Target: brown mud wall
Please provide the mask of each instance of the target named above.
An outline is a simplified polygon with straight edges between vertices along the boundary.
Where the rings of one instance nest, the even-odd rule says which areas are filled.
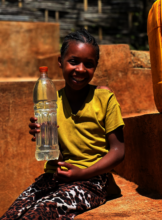
[[[10,22],[0,21],[0,46],[1,50],[0,55],[0,65],[1,79],[22,78],[33,78],[39,76],[38,67],[46,64],[49,68],[49,77],[55,79],[63,79],[61,70],[58,66],[57,60],[59,53],[59,24],[56,23]],[[143,114],[153,112],[157,112],[154,102],[152,87],[151,66],[149,52],[137,51],[131,51],[128,45],[124,45],[100,45],[100,60],[93,79],[91,83],[98,85],[105,85],[110,87],[114,91],[121,106],[123,116],[126,116],[136,114]]]
[[[123,177],[139,185],[139,193],[141,189],[147,192],[151,191],[162,195],[162,189],[161,185],[162,181],[162,171],[161,167],[162,155],[162,114],[159,113],[155,114],[151,114],[133,117],[124,118],[125,126],[124,131],[125,145],[126,149],[125,158],[123,162],[115,168],[115,171]]]
[[[38,67],[44,65],[49,66],[49,77],[55,79],[63,79],[61,70],[58,66],[57,60],[59,53],[59,24],[55,23],[13,22],[4,22],[0,21],[0,46],[1,50],[0,55],[0,69],[1,75],[0,81],[5,80],[28,78],[34,78],[39,76]],[[152,83],[150,59],[149,52],[139,51],[131,51],[128,45],[100,45],[100,60],[93,79],[92,84],[109,86],[114,92],[121,106],[123,116],[138,114],[147,114],[153,112],[157,112],[154,102]]]
[[[35,22],[7,22],[9,21],[3,22],[1,20],[0,25],[0,69],[1,77],[11,78],[12,77],[39,77],[38,67],[42,65],[43,60],[52,60],[56,68],[52,68],[53,74],[58,75],[59,69],[55,63],[57,59],[59,52],[59,35],[60,33],[59,24],[55,23]]]
[[[151,70],[150,57],[149,52],[139,51],[131,51],[128,45],[100,45],[100,57],[99,64],[97,68],[93,79],[91,83],[99,85],[106,85],[111,88],[114,92],[120,105],[121,105],[122,115],[126,117],[127,116],[139,114],[146,114],[154,112],[157,112],[156,107],[154,102],[154,98],[152,86],[152,79]]]

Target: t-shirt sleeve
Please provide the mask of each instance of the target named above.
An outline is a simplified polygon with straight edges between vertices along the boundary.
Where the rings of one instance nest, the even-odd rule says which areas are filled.
[[[119,104],[116,99],[115,95],[113,94],[109,99],[108,101],[106,114],[105,119],[105,132],[108,133],[114,130],[120,126],[124,126],[124,122],[122,118],[120,105]]]

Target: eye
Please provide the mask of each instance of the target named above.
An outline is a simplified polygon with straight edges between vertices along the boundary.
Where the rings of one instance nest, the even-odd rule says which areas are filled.
[[[69,63],[72,65],[76,65],[80,62],[76,61],[78,60],[73,59],[69,60]]]
[[[94,63],[92,62],[87,62],[83,64],[86,66],[84,67],[89,68],[94,68]]]

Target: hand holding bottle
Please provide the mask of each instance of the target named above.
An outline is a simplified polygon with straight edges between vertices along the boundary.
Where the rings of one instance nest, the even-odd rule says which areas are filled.
[[[31,117],[30,120],[31,123],[29,125],[30,131],[29,129],[29,134],[33,135],[34,137],[33,136],[31,140],[33,141],[36,141],[36,139],[35,135],[39,133],[40,133],[40,126],[37,122],[36,124],[37,118],[35,117]]]
[[[31,141],[36,141],[35,133],[36,134],[40,133],[40,126],[37,122],[36,124],[37,118],[35,117],[31,117],[30,120],[31,123],[29,125],[30,131],[29,129],[29,134],[33,135],[35,137],[32,137]],[[57,129],[59,127],[57,124]]]
[[[39,133],[40,133],[40,126],[37,122],[37,118],[35,117],[31,117],[30,120],[31,123],[29,123],[29,129],[30,127],[29,134],[33,135],[32,139],[30,140],[32,141],[36,141],[36,139],[35,135]],[[48,161],[49,164],[53,166],[56,166],[57,165],[59,161],[63,161],[63,157],[61,153],[62,152],[60,152],[58,160],[52,160]],[[57,128],[59,127],[58,125]]]

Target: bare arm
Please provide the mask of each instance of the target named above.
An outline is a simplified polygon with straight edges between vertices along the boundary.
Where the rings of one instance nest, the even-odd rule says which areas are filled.
[[[90,178],[90,176],[92,177],[96,175],[98,175],[109,172],[110,171],[124,159],[125,152],[125,148],[123,135],[123,131],[121,127],[119,127],[114,131],[110,133],[107,134],[107,139],[110,145],[110,151],[100,160],[97,163],[90,167],[85,170],[85,172],[86,176]]]

